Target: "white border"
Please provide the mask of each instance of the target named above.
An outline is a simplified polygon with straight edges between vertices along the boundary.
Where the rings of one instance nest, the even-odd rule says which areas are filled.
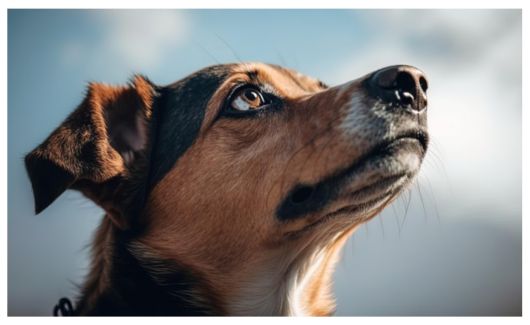
[[[7,8],[14,8],[154,8],[180,8],[184,9],[197,8],[330,8],[456,8],[462,9],[473,8],[523,8],[523,34],[528,39],[528,23],[529,15],[526,7],[530,1],[505,0],[501,1],[484,0],[475,2],[459,0],[431,1],[362,1],[328,0],[319,3],[306,0],[292,1],[281,0],[257,1],[239,1],[231,0],[213,1],[199,0],[183,3],[179,1],[151,0],[147,1],[129,0],[131,1],[107,0],[77,1],[70,0],[5,0],[1,2],[5,8],[0,13],[2,45],[1,55],[3,63],[0,68],[0,75],[5,76],[1,79],[0,92],[2,107],[0,115],[0,171],[1,187],[0,204],[4,225],[2,230],[1,255],[5,265],[0,269],[3,281],[0,308],[5,319],[7,314]],[[193,323],[207,321],[224,323],[229,322],[259,323],[304,321],[309,323],[322,322],[332,322],[351,323],[352,321],[372,324],[384,321],[400,324],[423,324],[427,322],[436,324],[477,322],[481,324],[518,323],[529,317],[456,317],[445,318],[401,317],[370,318],[360,317],[353,320],[346,317],[328,318],[308,318],[298,319],[276,318],[272,319],[258,318],[192,318],[156,318],[162,322],[189,322]],[[528,94],[528,79],[529,75],[528,58],[528,43],[523,35],[523,128],[523,161],[522,166],[528,166],[529,131]],[[523,169],[523,234],[529,234],[528,223],[524,219],[528,217],[529,181],[529,173]],[[523,278],[528,268],[529,240],[523,235]],[[47,323],[53,321],[63,322],[72,320],[39,317],[38,321]],[[19,323],[29,321],[25,317],[8,317],[8,322]],[[523,315],[528,315],[530,303],[523,296]],[[122,321],[137,323],[145,323],[145,318],[130,318]],[[528,281],[523,280],[523,293],[528,293]],[[80,322],[93,322],[93,319],[75,319]],[[115,319],[99,318],[98,321],[109,322]]]
[[[210,0],[177,1],[171,0],[150,0],[146,1],[134,0],[127,1],[113,0],[96,0],[86,1],[64,0],[50,0],[46,1],[38,0],[3,0],[7,8],[124,8],[143,8],[147,9],[164,8],[178,8],[183,9],[204,8],[223,9],[240,8],[278,8],[282,9],[293,8],[313,8],[317,9],[334,8],[444,8],[458,8],[462,9],[473,8],[523,8],[526,1],[522,0],[506,0],[502,1],[494,0],[471,1],[465,0],[426,1],[410,0],[395,1],[389,0],[374,0],[370,1],[354,0],[329,0],[317,2],[318,1],[296,0],[255,0],[251,1],[235,0],[224,0],[220,1]],[[481,6],[476,6],[478,2]]]

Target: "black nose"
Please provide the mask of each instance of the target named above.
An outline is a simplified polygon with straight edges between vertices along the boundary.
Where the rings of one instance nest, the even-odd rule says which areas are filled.
[[[428,87],[427,80],[422,72],[418,69],[414,67],[405,65],[398,65],[381,69],[373,73],[371,77],[367,80],[368,89],[372,96],[382,100],[387,103],[411,109],[416,112],[420,112],[424,110],[427,105],[426,91]]]

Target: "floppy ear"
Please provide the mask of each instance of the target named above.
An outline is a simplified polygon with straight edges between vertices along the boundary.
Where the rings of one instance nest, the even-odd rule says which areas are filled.
[[[113,208],[106,205],[103,198],[99,192],[108,192],[104,185],[113,183],[128,176],[129,167],[134,164],[137,156],[146,148],[148,136],[148,122],[151,117],[152,104],[156,88],[145,78],[136,75],[128,86],[118,87],[94,83],[90,84],[85,98],[79,106],[45,141],[25,157],[26,168],[31,181],[35,200],[35,210],[37,214],[47,207],[68,188],[79,189],[107,210]]]

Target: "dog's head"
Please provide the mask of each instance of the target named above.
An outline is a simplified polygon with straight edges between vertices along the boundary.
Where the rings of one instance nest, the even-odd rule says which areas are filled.
[[[420,71],[410,66],[388,67],[342,85],[330,87],[317,80],[279,66],[252,63],[223,65],[206,68],[168,86],[157,86],[139,75],[125,88],[92,83],[83,102],[49,138],[26,157],[26,164],[33,186],[37,212],[42,211],[68,188],[78,189],[101,206],[119,229],[134,230],[139,243],[171,258],[176,259],[226,283],[225,291],[237,290],[236,282],[249,281],[269,273],[284,272],[304,256],[338,244],[358,225],[374,216],[395,198],[417,173],[427,148],[428,138],[426,126],[426,79]]]

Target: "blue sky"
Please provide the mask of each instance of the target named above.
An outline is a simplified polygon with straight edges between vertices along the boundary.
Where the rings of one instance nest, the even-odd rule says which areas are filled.
[[[30,185],[22,165],[23,156],[46,137],[80,103],[87,81],[125,83],[134,72],[143,73],[156,83],[167,84],[207,65],[238,61],[261,61],[285,65],[332,84],[342,83],[384,66],[403,63],[414,65],[425,71],[430,81],[429,124],[434,142],[416,186],[410,192],[410,207],[405,219],[406,195],[359,231],[349,243],[335,278],[339,315],[447,314],[452,315],[500,314],[520,314],[521,299],[521,11],[495,10],[207,10],[138,11],[98,10],[10,10],[8,16],[8,146],[9,315],[49,314],[52,306],[60,296],[72,296],[87,267],[87,250],[83,250],[100,218],[100,210],[75,192],[67,192],[39,216],[34,216]]]

